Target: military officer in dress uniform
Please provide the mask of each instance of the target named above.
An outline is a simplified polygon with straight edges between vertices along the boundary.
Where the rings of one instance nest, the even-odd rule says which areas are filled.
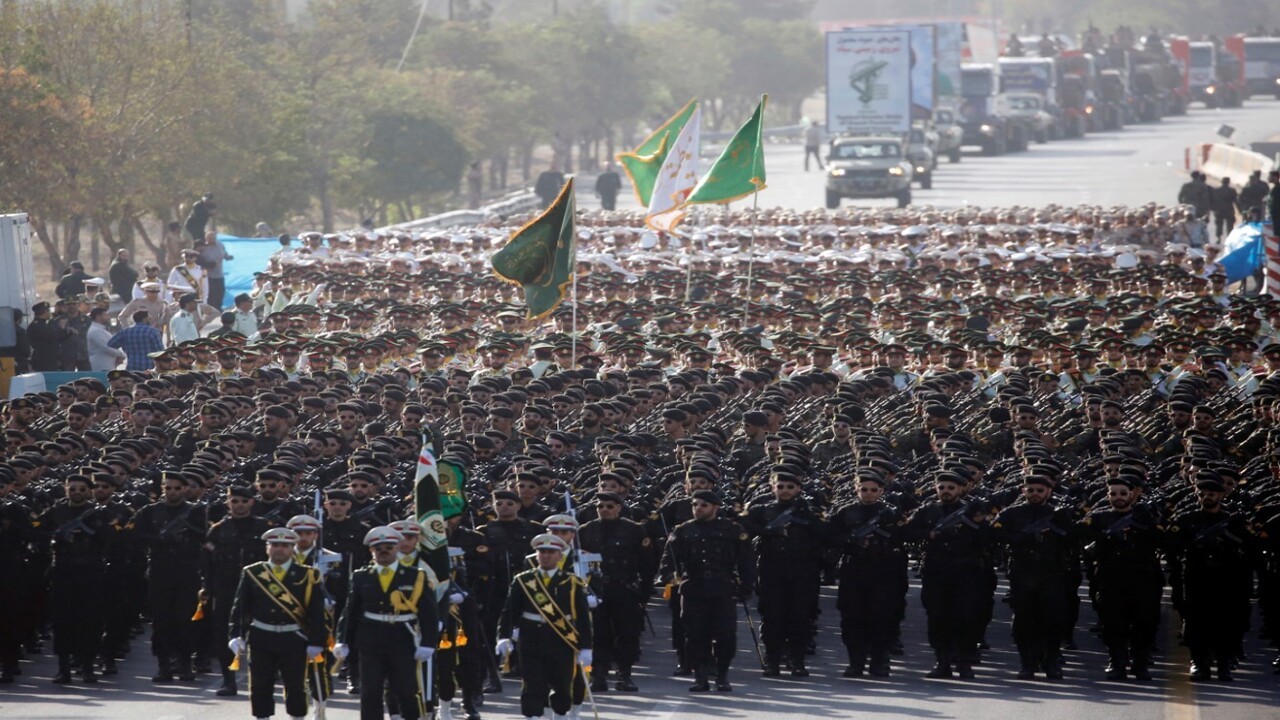
[[[397,549],[404,536],[387,526],[371,528],[363,543],[373,551],[374,562],[355,571],[352,575],[347,604],[338,625],[338,643],[333,650],[334,657],[344,660],[353,644],[360,654],[360,720],[381,720],[383,713],[382,689],[388,682],[399,703],[403,720],[417,720],[424,711],[422,691],[418,684],[421,664],[431,661],[439,640],[438,617],[435,593],[424,571],[414,565],[404,565],[399,562]]]
[[[570,548],[565,541],[548,532],[535,537],[531,543],[537,554],[538,567],[518,573],[513,580],[499,621],[499,639],[495,646],[497,654],[506,656],[518,645],[522,667],[521,714],[527,718],[541,718],[549,702],[557,720],[564,720],[572,706],[572,686],[580,674],[589,672],[592,664],[592,630],[586,584],[579,578],[560,567],[564,555]]]
[[[248,652],[251,711],[255,718],[269,718],[275,713],[274,689],[277,673],[281,679],[287,714],[296,720],[306,716],[308,705],[304,679],[309,663],[321,655],[328,636],[320,574],[313,568],[296,562],[295,547],[299,536],[288,528],[273,528],[261,535],[267,546],[268,560],[244,567],[230,615],[228,647],[236,657]]]
[[[261,536],[271,527],[269,522],[252,514],[254,491],[246,486],[230,486],[227,491],[226,503],[228,508],[227,516],[210,527],[203,555],[204,564],[202,598],[210,606],[212,629],[217,646],[223,682],[216,692],[217,696],[235,696],[238,691],[235,671],[230,669],[234,657],[224,649],[229,639],[224,633],[230,621],[230,612],[246,566],[261,560],[264,554]]]

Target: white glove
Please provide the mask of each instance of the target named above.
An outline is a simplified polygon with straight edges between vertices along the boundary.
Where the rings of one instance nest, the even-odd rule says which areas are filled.
[[[306,656],[309,662],[322,655],[324,649],[319,646],[306,646]]]
[[[513,628],[511,635],[511,639],[514,641],[518,641],[520,636],[520,632],[519,628]]]
[[[600,603],[599,598],[593,594],[587,594],[587,603],[590,609],[596,609]]]
[[[509,655],[513,650],[515,646],[514,642],[508,638],[503,638],[498,640],[495,646],[495,654],[501,656]]]
[[[246,648],[246,643],[244,639],[236,637],[230,640],[227,646],[232,653],[237,656],[243,654]]]
[[[414,658],[415,662],[426,662],[431,659],[435,652],[434,648],[420,646],[415,649]]]
[[[465,598],[465,594],[458,592],[454,592],[449,595],[448,599],[450,603],[455,605],[463,603]]]
[[[327,599],[327,597],[324,601],[325,611],[329,612],[333,611],[336,606],[335,600]]]
[[[341,660],[345,659],[349,654],[349,646],[343,643],[339,643],[334,646],[331,652],[336,659]]]
[[[593,654],[592,649],[583,649],[579,651],[578,657],[580,665],[585,668],[589,668],[592,666]]]

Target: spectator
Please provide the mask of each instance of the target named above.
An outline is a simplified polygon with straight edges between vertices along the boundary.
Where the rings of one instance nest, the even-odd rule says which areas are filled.
[[[227,251],[225,247],[217,238],[217,234],[213,232],[207,232],[204,238],[204,244],[198,249],[198,264],[205,272],[207,291],[206,303],[218,309],[222,310],[225,291],[224,261],[234,259]]]
[[[1230,185],[1230,178],[1223,177],[1221,186],[1212,190],[1214,223],[1216,238],[1220,240],[1236,226],[1236,206],[1238,199],[1238,194],[1235,188]]]
[[[69,298],[64,302],[60,300],[58,304],[62,306],[61,312],[65,320],[65,327],[72,332],[62,340],[60,351],[62,356],[62,369],[68,371],[86,371],[90,369],[87,341],[87,333],[92,322],[85,312],[88,307],[87,299],[82,295],[76,295]]]
[[[198,303],[198,297],[193,293],[188,293],[180,298],[178,302],[179,310],[169,321],[168,327],[170,344],[176,345],[200,338],[196,315],[195,315]]]
[[[236,311],[225,311],[220,316],[220,327],[210,332],[208,338],[220,338],[226,335],[236,332],[234,327],[236,319]]]
[[[83,265],[80,261],[76,260],[69,263],[67,270],[60,279],[55,290],[55,295],[60,298],[67,298],[84,292],[84,281],[93,277],[86,273]]]
[[[126,369],[132,371],[150,370],[155,366],[150,354],[164,350],[163,342],[159,331],[151,326],[147,310],[138,310],[130,317],[133,325],[115,334],[108,343],[110,347],[123,350],[127,358]]]
[[[181,251],[182,261],[173,267],[168,277],[167,284],[173,294],[192,293],[202,300],[206,297],[208,287],[204,269],[198,263],[200,252],[194,249],[185,249]]]
[[[212,193],[205,193],[202,198],[194,203],[184,225],[185,230],[194,243],[204,239],[208,223],[216,209],[216,205],[213,201]]]
[[[115,369],[121,361],[126,359],[125,352],[110,345],[112,335],[108,328],[110,316],[106,308],[96,307],[90,311],[89,316],[91,323],[87,332],[87,341],[90,369],[94,371],[107,371]]]
[[[44,301],[34,304],[32,309],[34,318],[26,331],[32,348],[30,366],[31,372],[49,372],[61,370],[59,349],[63,338],[71,332],[65,326],[65,317],[58,322],[51,319],[51,305]]]
[[[130,264],[131,255],[128,249],[122,248],[117,251],[114,260],[109,268],[108,277],[111,287],[111,292],[115,293],[124,302],[128,302],[134,286],[138,279],[138,273]]]
[[[31,347],[28,338],[27,330],[21,323],[25,316],[21,310],[13,309],[13,319],[15,330],[15,374],[20,375],[30,373]]]

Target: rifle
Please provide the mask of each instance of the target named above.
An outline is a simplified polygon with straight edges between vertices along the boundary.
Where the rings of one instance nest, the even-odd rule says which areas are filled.
[[[1202,530],[1195,535],[1192,542],[1198,545],[1203,541],[1222,536],[1238,544],[1243,542],[1241,539],[1230,532],[1227,529],[1232,518],[1228,517]]]
[[[943,532],[960,523],[962,523],[972,528],[976,528],[977,524],[970,519],[967,514],[971,509],[969,505],[965,504],[960,508],[944,518],[940,521],[932,528],[932,532],[939,533]]]

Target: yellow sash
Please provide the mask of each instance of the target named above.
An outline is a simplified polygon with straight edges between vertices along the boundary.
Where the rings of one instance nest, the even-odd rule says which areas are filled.
[[[565,614],[552,596],[540,570],[534,570],[519,584],[530,603],[535,607],[543,619],[570,648],[574,652],[578,652],[578,635],[573,618]],[[575,605],[578,580],[570,575],[569,580],[571,584],[570,594],[571,612]]]

